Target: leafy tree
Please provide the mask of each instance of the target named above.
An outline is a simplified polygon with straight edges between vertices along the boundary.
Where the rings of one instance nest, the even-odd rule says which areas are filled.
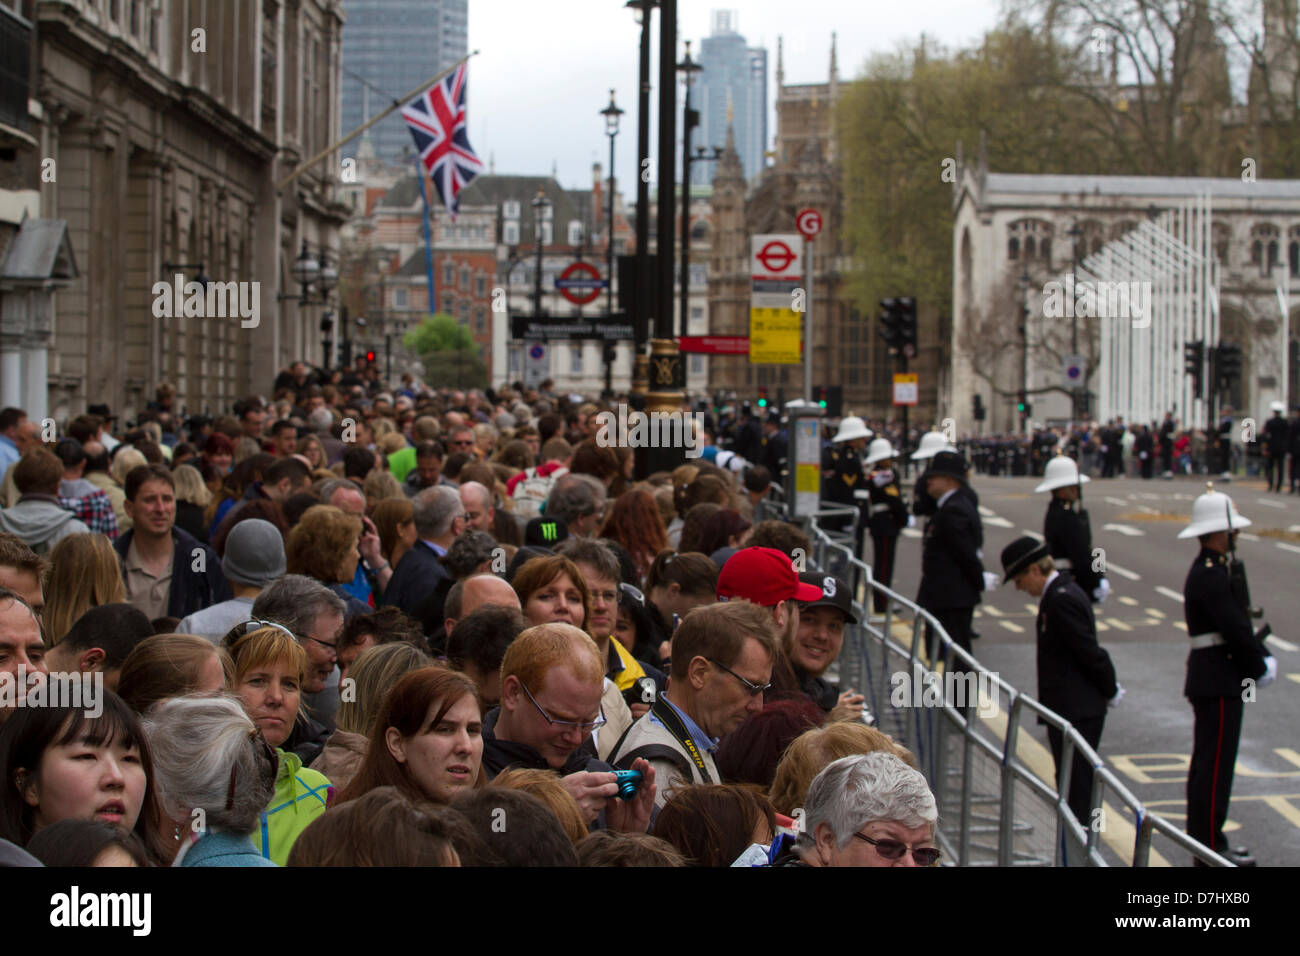
[[[427,381],[434,387],[478,388],[482,389],[488,387],[488,372],[479,352],[479,348],[468,328],[451,315],[437,313],[428,317],[407,333],[404,342],[406,348],[419,356],[424,363]]]

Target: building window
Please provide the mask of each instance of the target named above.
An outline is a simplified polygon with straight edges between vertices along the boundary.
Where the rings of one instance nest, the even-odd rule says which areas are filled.
[[[459,287],[468,291],[470,284],[470,272],[468,267],[462,267],[460,271],[459,280],[460,278]]]
[[[456,301],[454,297],[450,296],[445,296],[444,298],[443,311],[448,315],[455,315],[455,309]]]
[[[481,275],[476,278],[476,295],[479,297],[483,297],[486,293],[486,280],[484,276]]]
[[[443,272],[443,284],[446,286],[451,286],[453,282],[453,267],[452,262],[448,261],[444,263]]]
[[[704,316],[704,311],[703,307],[697,306],[692,306],[690,309],[690,316],[692,321],[702,320]]]
[[[1226,268],[1229,264],[1231,232],[1227,225],[1220,223],[1214,223],[1212,229],[1213,239],[1212,239],[1216,257],[1221,265]]]
[[[394,288],[393,303],[395,309],[408,309],[408,290],[405,288]]]
[[[700,354],[690,354],[689,373],[694,376],[702,376],[705,374],[704,361],[704,355]]]
[[[509,375],[513,380],[522,376],[522,349],[517,347],[511,347],[509,350]]]
[[[1289,272],[1292,277],[1300,277],[1300,227],[1291,227],[1288,231],[1288,254]]]
[[[1260,267],[1261,277],[1267,278],[1271,275],[1273,267],[1279,263],[1279,231],[1276,226],[1266,223],[1259,223],[1252,228],[1251,236],[1252,264]]]
[[[475,310],[475,331],[483,334],[486,330],[486,310],[480,307]]]
[[[579,344],[570,346],[570,372],[574,375],[579,375],[583,374],[583,346]]]
[[[1008,241],[1008,258],[1013,261],[1017,260],[1019,257],[1019,248],[1020,246],[1018,237],[1012,236]]]

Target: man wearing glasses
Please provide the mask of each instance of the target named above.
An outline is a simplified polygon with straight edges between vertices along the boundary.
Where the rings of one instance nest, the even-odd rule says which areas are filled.
[[[672,787],[682,784],[714,784],[722,782],[713,757],[720,738],[763,709],[763,694],[769,689],[780,640],[768,610],[742,600],[697,608],[687,615],[674,634],[669,688],[617,743],[609,759],[620,769],[633,769],[647,759],[661,782],[656,803],[661,807]]]
[[[475,450],[475,434],[472,427],[466,425],[455,427],[450,431],[447,446],[450,454],[463,453],[469,455],[472,459],[476,459]]]
[[[634,800],[620,800],[611,766],[598,759],[592,734],[606,722],[601,710],[605,666],[591,638],[575,626],[561,623],[540,624],[523,631],[507,649],[501,665],[501,704],[486,715],[482,728],[484,773],[491,778],[510,767],[550,770],[558,773],[590,823],[604,813],[607,828],[643,832],[648,828],[657,789],[652,765],[641,759],[628,769],[639,769],[645,776]]]
[[[820,772],[810,785],[806,801],[805,825],[794,840],[784,834],[770,847],[771,866],[858,867],[931,866],[937,863],[942,853],[934,844],[937,806],[924,777],[892,753],[876,752],[837,759]]]

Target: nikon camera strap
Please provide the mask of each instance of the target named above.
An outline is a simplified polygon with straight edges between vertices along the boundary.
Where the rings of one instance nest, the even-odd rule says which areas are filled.
[[[702,755],[677,712],[663,697],[659,696],[651,706],[651,712],[662,724],[690,757],[705,783],[710,785],[715,782]],[[611,753],[620,754],[616,765],[628,769],[633,761],[641,757],[648,759],[666,759],[678,765],[678,769],[683,771],[687,769],[680,752],[661,744],[652,744],[641,746],[626,754],[621,754],[622,737]]]

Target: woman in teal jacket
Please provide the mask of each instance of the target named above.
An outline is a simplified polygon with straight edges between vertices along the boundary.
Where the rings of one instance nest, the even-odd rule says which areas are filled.
[[[172,866],[275,866],[260,855],[249,838],[273,794],[277,760],[274,752],[235,697],[196,695],[173,698],[158,705],[144,722],[153,755],[154,779],[165,816],[174,823],[176,839],[183,844]]]

